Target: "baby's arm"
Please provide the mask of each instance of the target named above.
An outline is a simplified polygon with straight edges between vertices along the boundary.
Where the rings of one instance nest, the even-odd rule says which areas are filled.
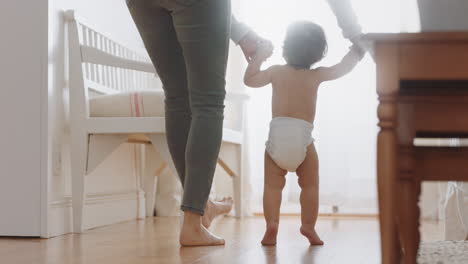
[[[262,71],[260,68],[264,61],[271,56],[273,51],[273,47],[270,43],[266,43],[261,46],[258,51],[250,62],[246,70],[244,77],[244,83],[248,86],[253,88],[257,88],[262,87],[270,83],[271,83],[271,68]]]
[[[358,45],[353,45],[348,52],[341,61],[341,62],[331,67],[321,67],[317,69],[320,77],[321,82],[334,80],[344,76],[350,72],[364,56],[364,52]]]

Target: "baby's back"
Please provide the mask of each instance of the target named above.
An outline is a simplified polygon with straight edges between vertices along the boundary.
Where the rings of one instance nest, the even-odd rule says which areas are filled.
[[[317,93],[319,83],[318,78],[314,78],[315,72],[314,70],[299,70],[287,65],[282,65],[273,67],[272,76],[273,95],[272,104],[272,111],[273,117],[289,117],[306,120],[307,121],[313,123],[315,116]]]

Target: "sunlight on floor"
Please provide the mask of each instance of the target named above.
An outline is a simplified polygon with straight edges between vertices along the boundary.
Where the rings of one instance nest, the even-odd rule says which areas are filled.
[[[151,218],[141,221],[133,221],[90,230],[80,235],[74,234],[62,236],[46,240],[36,239],[0,238],[0,254],[3,263],[18,263],[55,264],[74,263],[78,264],[93,263],[132,264],[159,263],[163,264],[192,263],[246,263],[330,263],[343,264],[364,263],[373,264],[380,263],[380,244],[377,218],[344,218],[320,217],[317,226],[318,233],[325,242],[325,247],[310,247],[307,240],[299,233],[300,217],[281,217],[278,245],[274,247],[261,247],[260,242],[264,229],[264,221],[262,217],[248,217],[243,220],[227,217],[217,220],[211,229],[217,234],[225,238],[227,242],[224,247],[212,247],[180,248],[178,238],[180,220],[176,217]],[[432,223],[423,223],[423,239],[439,239],[441,234],[438,224]]]

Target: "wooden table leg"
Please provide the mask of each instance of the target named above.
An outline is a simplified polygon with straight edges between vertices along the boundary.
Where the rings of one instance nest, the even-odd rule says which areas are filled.
[[[381,130],[378,136],[378,147],[377,158],[379,210],[381,241],[382,264],[396,264],[400,262],[400,250],[397,233],[396,222],[395,197],[395,181],[397,177],[397,139],[395,130],[396,108],[394,100],[385,100],[385,98],[380,98],[379,113],[380,124]]]
[[[377,165],[377,173],[379,204],[382,264],[399,264],[401,251],[398,241],[397,229],[396,225],[395,194],[395,182],[397,178],[397,157],[398,145],[396,129],[397,127],[397,99],[399,91],[399,49],[397,45],[390,43],[388,44],[380,44],[376,46],[377,76],[377,91],[379,98],[378,114],[380,131],[378,136]]]
[[[420,238],[419,229],[419,224],[420,210],[418,204],[420,192],[420,181],[413,179],[403,179],[401,183],[400,201],[399,205],[400,209],[401,224],[401,235],[404,252],[404,264],[416,264],[417,258],[417,254],[419,247]]]
[[[419,245],[419,215],[420,217],[418,202],[421,188],[420,186],[421,182],[415,172],[413,145],[407,145],[405,146],[400,146],[399,153],[399,173],[396,187],[399,192],[397,200],[398,226],[404,253],[404,264],[415,264],[416,262]]]
[[[381,238],[382,264],[395,264],[400,262],[397,258],[400,254],[400,250],[398,242],[396,223],[395,219],[396,215],[394,207],[394,185],[396,166],[390,165],[395,163],[390,161],[396,156],[393,152],[396,151],[396,140],[392,134],[393,133],[383,131],[379,135],[378,166],[378,184],[379,206],[379,213]],[[391,145],[395,145],[395,147],[391,147]]]

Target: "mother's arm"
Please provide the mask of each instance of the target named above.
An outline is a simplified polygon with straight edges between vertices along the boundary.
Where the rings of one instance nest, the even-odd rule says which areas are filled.
[[[249,32],[251,32],[251,29],[245,24],[239,21],[232,15],[231,20],[231,35],[230,37],[233,42],[239,45],[241,40],[245,37],[246,37]]]
[[[327,0],[328,3],[335,15],[339,26],[342,30],[343,36],[351,41],[353,44],[358,46],[362,49],[370,53],[371,57],[374,58],[374,52],[373,48],[372,43],[368,42],[362,40],[363,33],[362,32],[362,28],[360,24],[353,8],[349,0]]]
[[[327,0],[330,7],[334,13],[337,19],[338,24],[342,31],[344,37],[352,41],[357,38],[359,38],[362,34],[362,28],[359,23],[356,15],[349,0]]]
[[[259,36],[245,24],[239,21],[233,16],[231,18],[231,38],[233,42],[240,46],[242,50],[247,61],[250,62],[256,53],[258,48],[258,44],[265,40]]]

